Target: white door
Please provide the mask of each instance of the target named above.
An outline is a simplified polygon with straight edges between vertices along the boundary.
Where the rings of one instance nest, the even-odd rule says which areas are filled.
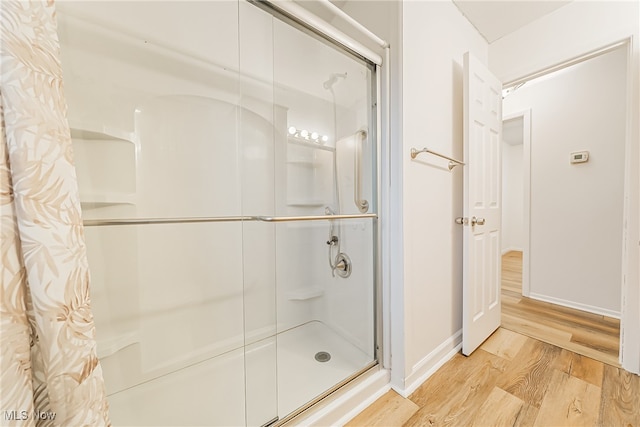
[[[464,171],[463,293],[463,354],[469,355],[500,326],[501,316],[501,251],[500,246],[501,234],[501,180],[502,84],[480,61],[467,52],[464,56],[464,156],[466,163]]]

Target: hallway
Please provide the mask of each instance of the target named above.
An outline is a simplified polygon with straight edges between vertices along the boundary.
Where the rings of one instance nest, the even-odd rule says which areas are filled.
[[[522,252],[511,251],[502,256],[502,327],[557,346],[611,365],[619,367],[618,355],[619,351],[620,323],[618,319],[590,313],[528,298],[522,297]]]
[[[619,368],[618,358],[619,336],[619,320],[534,300],[522,297],[522,252],[509,252],[502,257],[502,326],[468,358],[458,353],[406,399],[391,390],[349,422],[348,426],[498,425],[595,425],[602,426],[625,425],[640,425],[640,378]]]

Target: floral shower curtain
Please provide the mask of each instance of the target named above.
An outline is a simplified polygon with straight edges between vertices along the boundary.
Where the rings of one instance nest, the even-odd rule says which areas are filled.
[[[1,1],[0,6],[0,121],[0,260],[0,425],[109,426],[108,407],[102,373],[96,352],[95,331],[89,296],[89,274],[78,190],[72,156],[72,147],[66,113],[53,1]]]

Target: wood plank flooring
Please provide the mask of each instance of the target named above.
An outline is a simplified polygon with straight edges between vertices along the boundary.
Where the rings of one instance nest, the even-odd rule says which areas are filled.
[[[405,400],[392,390],[349,422],[346,426],[574,426],[578,425],[603,426],[640,426],[640,377],[610,365],[506,329],[500,328],[468,358],[458,353]]]
[[[522,252],[509,252],[502,257],[502,327],[557,346],[611,365],[619,367],[618,355],[619,351],[620,323],[618,319],[594,314],[522,297]]]
[[[510,252],[503,257],[502,292],[503,325],[468,358],[458,353],[406,399],[391,390],[346,425],[351,427],[362,426],[568,426],[582,425],[640,427],[640,377],[620,369],[618,364],[619,320],[537,301],[522,297],[522,255],[518,252]]]

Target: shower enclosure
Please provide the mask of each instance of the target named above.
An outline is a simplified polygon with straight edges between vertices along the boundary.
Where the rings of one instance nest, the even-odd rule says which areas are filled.
[[[266,425],[289,416],[377,363],[376,329],[377,173],[375,67],[284,18],[243,0],[233,1],[59,2],[57,8],[62,61],[92,280],[92,300],[100,356],[114,425]]]

